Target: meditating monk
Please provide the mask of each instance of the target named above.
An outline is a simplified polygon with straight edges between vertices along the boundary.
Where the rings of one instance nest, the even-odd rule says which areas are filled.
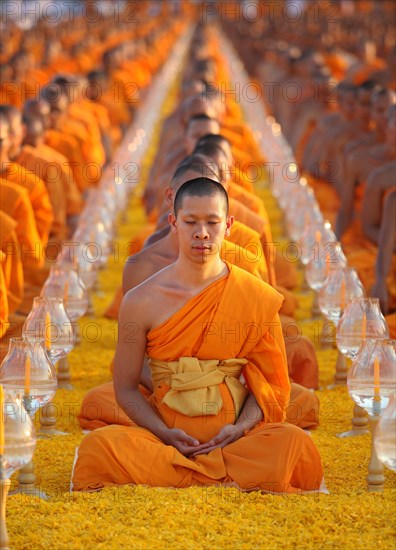
[[[294,381],[291,387],[291,403],[286,413],[287,421],[304,428],[315,428],[318,424],[319,401],[315,394],[305,388],[318,388],[318,367],[313,346],[309,339],[303,336],[297,337],[291,335],[293,320],[280,315],[282,326],[288,334],[284,335],[289,375]],[[178,236],[169,231],[167,234],[128,259],[123,269],[123,293],[117,294],[118,306],[113,300],[112,309],[117,309],[117,317],[122,296],[160,270],[177,260],[179,249]],[[80,425],[84,429],[95,429],[111,423],[130,425],[129,418],[117,410],[117,421],[114,416],[116,405],[113,382],[108,382],[88,392],[84,398],[79,416]],[[223,241],[220,251],[220,258],[245,270],[262,280],[259,257],[231,241],[231,234]],[[184,182],[201,176],[202,171],[199,167],[187,164],[175,173],[169,189],[170,210],[172,209],[174,195]],[[152,391],[152,386],[149,370],[145,363],[142,373],[141,383]]]
[[[395,103],[395,93],[379,85],[374,88],[371,99],[371,121],[369,131],[361,134],[357,139],[350,142],[343,148],[346,156],[353,152],[360,150],[367,149],[374,145],[386,142],[386,132],[388,112],[391,105]]]
[[[358,87],[352,117],[350,120],[346,120],[333,128],[327,133],[327,142],[323,148],[320,156],[319,163],[322,168],[321,175],[329,182],[333,185],[341,198],[343,190],[344,168],[344,161],[345,155],[344,148],[348,143],[352,142],[361,137],[361,134],[370,134],[371,110],[371,99],[376,83],[373,81],[368,81],[363,83]]]
[[[6,315],[8,322],[8,315],[16,311],[23,298],[23,288],[24,284],[23,269],[21,258],[21,252],[16,231],[18,222],[8,215],[7,213],[0,210],[0,240],[1,264],[2,282],[6,290],[5,300],[3,305],[6,306],[6,312],[1,317],[3,323]],[[3,190],[0,182],[0,191],[4,191]]]
[[[42,179],[37,175],[23,167],[18,161],[25,131],[22,122],[22,117],[20,112],[16,107],[8,105],[0,105],[0,123],[8,137],[2,145],[1,154],[0,176],[9,182],[17,184],[23,187],[28,191],[36,222],[37,230],[40,238],[38,244],[42,251],[47,244],[53,221],[53,212],[49,197],[49,194]]]
[[[81,147],[81,143],[78,138],[66,131],[67,125],[67,117],[68,99],[53,83],[42,89],[40,99],[45,101],[50,107],[50,113],[48,118],[49,126],[46,131],[46,145],[54,149],[63,155],[68,159],[68,168],[71,172],[76,182],[81,193],[89,186],[89,182],[84,171],[86,161]]]
[[[61,247],[62,243],[67,238],[67,200],[65,190],[61,180],[59,167],[38,151],[36,145],[43,143],[44,139],[44,127],[41,118],[24,115],[23,122],[26,132],[24,138],[22,147],[18,159],[21,165],[35,174],[44,181],[46,188],[48,192],[54,216],[49,239],[55,246]]]
[[[344,128],[353,122],[356,105],[356,96],[357,92],[356,88],[353,84],[345,82],[341,82],[337,88],[337,94],[339,111],[332,113],[324,113],[319,119],[316,128],[307,144],[303,157],[303,168],[317,179],[328,176],[334,169],[334,163],[327,166],[321,166],[323,151],[328,147],[331,134],[337,129]]]
[[[319,455],[311,438],[299,428],[283,422],[290,392],[283,339],[278,314],[282,298],[265,283],[220,259],[218,251],[233,222],[228,213],[227,194],[220,184],[199,179],[185,183],[178,191],[171,220],[172,231],[178,235],[180,248],[178,260],[126,294],[120,313],[118,341],[115,360],[114,381],[117,403],[137,426],[111,426],[95,430],[85,437],[80,446],[72,477],[73,490],[92,490],[111,485],[136,484],[181,488],[196,485],[231,484],[243,490],[260,490],[278,493],[294,493],[320,489],[323,473]],[[138,389],[145,353],[149,359],[154,392],[147,402]]]
[[[49,170],[52,180],[52,175],[61,182],[66,202],[66,209],[67,223],[69,231],[68,236],[72,236],[83,206],[83,200],[71,168],[70,162],[67,157],[45,143],[47,130],[49,126],[50,107],[48,103],[40,99],[38,100],[32,100],[24,104],[23,116],[34,121],[38,118],[42,124],[27,125],[27,132],[25,136],[21,153],[21,163],[25,162],[28,169],[30,165],[38,155],[40,161],[44,176]],[[44,160],[44,165],[41,164]]]
[[[15,229],[17,237],[23,265],[25,270],[28,266],[33,269],[38,269],[42,267],[44,262],[43,248],[40,246],[41,240],[37,228],[35,218],[28,191],[20,185],[11,182],[0,177],[1,209],[17,222]],[[1,145],[0,151],[3,149]]]
[[[372,146],[368,149],[358,150],[347,157],[348,162],[345,173],[342,192],[342,203],[336,220],[335,231],[337,238],[340,240],[354,219],[356,210],[356,202],[355,193],[360,190],[361,197],[364,191],[366,181],[371,171],[394,160],[396,156],[394,145],[396,110],[396,106],[392,105],[389,109],[387,122],[386,139],[384,143]],[[356,235],[351,235],[352,240]]]
[[[106,160],[105,150],[102,141],[100,127],[98,121],[87,106],[82,102],[83,88],[83,83],[75,77],[71,76],[57,75],[53,81],[65,94],[69,100],[69,104],[67,113],[68,123],[80,123],[85,129],[87,134],[87,138],[84,143],[84,150],[86,158],[90,163],[95,164],[99,173],[98,179],[99,179],[101,170]]]
[[[387,278],[390,273],[392,262],[395,271],[395,262],[394,260],[396,236],[395,228],[396,210],[396,189],[395,184],[386,195],[383,207],[382,220],[378,238],[378,250],[375,268],[375,283],[371,291],[372,296],[379,298],[382,312],[386,315],[389,311],[389,294],[387,282]],[[393,276],[393,299],[396,295],[395,280]]]

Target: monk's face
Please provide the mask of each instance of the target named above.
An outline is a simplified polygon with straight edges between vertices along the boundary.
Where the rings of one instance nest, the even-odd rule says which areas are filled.
[[[200,138],[208,134],[219,134],[220,130],[219,123],[215,120],[204,119],[202,120],[193,120],[189,122],[186,132],[185,137],[185,147],[188,155],[190,155],[194,149],[199,139]]]
[[[394,152],[394,147],[396,136],[396,114],[394,110],[392,115],[388,116],[388,121],[386,129],[386,141],[392,151]]]
[[[10,148],[9,152],[10,158],[15,158],[20,154],[21,148],[22,143],[26,133],[26,129],[22,122],[20,115],[12,115],[10,123],[10,131],[9,135],[10,141]]]
[[[56,101],[52,102],[50,108],[50,120],[52,128],[56,129],[60,128],[65,117],[66,111],[68,105],[68,101],[65,95],[61,95]]]
[[[390,105],[390,102],[388,94],[384,95],[375,96],[372,105],[371,113],[372,119],[375,123],[376,129],[384,131],[386,129],[387,121],[387,112]]]
[[[44,127],[42,122],[39,118],[35,120],[29,121],[26,127],[26,133],[24,141],[24,144],[27,144],[36,147],[43,142],[44,136]]]
[[[371,96],[372,92],[365,90],[360,90],[358,95],[357,104],[355,115],[358,122],[364,125],[369,125],[371,118]]]
[[[354,92],[350,91],[343,93],[341,100],[340,105],[342,112],[347,120],[351,120],[353,119],[356,107],[356,97]]]
[[[233,217],[228,217],[226,213],[226,205],[223,196],[219,194],[201,197],[195,196],[185,196],[176,217],[173,215],[170,216],[171,230],[178,234],[180,255],[188,258],[196,263],[203,263],[215,258],[219,253],[221,245],[225,237],[229,235],[233,221]]]
[[[9,151],[9,125],[7,120],[2,118],[0,120],[0,151],[2,158],[4,158],[8,157]]]

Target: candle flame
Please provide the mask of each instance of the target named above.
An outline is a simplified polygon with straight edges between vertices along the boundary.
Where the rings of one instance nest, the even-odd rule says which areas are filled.
[[[363,316],[362,323],[362,328],[361,335],[362,339],[364,339],[366,338],[366,334],[367,320],[366,313],[365,311]]]
[[[66,304],[68,300],[68,299],[69,281],[67,280],[65,284],[63,295],[63,299],[65,305]]]
[[[341,283],[340,296],[340,307],[341,311],[343,311],[345,307],[345,293],[346,287],[345,278],[343,278]]]
[[[45,324],[45,347],[48,352],[51,348],[51,320],[50,313],[46,311]]]
[[[31,361],[30,356],[26,356],[25,367],[25,386],[24,390],[25,396],[29,396],[30,394],[31,374]]]
[[[378,357],[375,357],[374,362],[374,400],[376,401],[380,401],[380,368],[379,361]]]

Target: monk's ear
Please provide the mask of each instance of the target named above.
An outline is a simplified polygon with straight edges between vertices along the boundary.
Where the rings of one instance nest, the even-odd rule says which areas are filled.
[[[228,216],[226,220],[226,225],[225,236],[227,237],[229,236],[231,232],[231,228],[234,222],[234,217],[232,216]]]
[[[173,212],[170,212],[168,215],[168,219],[171,229],[172,232],[176,233],[177,231],[176,222],[176,218]]]
[[[168,187],[165,188],[165,199],[167,203],[171,206],[173,206],[173,199],[174,197],[172,188],[168,186]]]

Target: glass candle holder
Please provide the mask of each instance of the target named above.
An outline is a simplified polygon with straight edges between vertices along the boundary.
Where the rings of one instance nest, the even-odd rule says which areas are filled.
[[[389,398],[389,402],[378,424],[375,437],[375,447],[379,460],[386,466],[396,472],[396,394],[392,393]]]
[[[23,396],[23,403],[26,410],[32,418],[39,408],[43,406],[53,398],[57,387],[57,383],[55,369],[46,352],[44,339],[40,338],[19,337],[10,339],[8,352],[3,361],[0,367],[0,382],[5,389],[21,393]]]
[[[35,297],[33,301],[33,307],[23,326],[23,336],[28,337],[38,337],[44,339],[46,350],[50,358],[53,363],[66,356],[73,349],[74,345],[73,327],[63,305],[63,298],[47,297]]]

